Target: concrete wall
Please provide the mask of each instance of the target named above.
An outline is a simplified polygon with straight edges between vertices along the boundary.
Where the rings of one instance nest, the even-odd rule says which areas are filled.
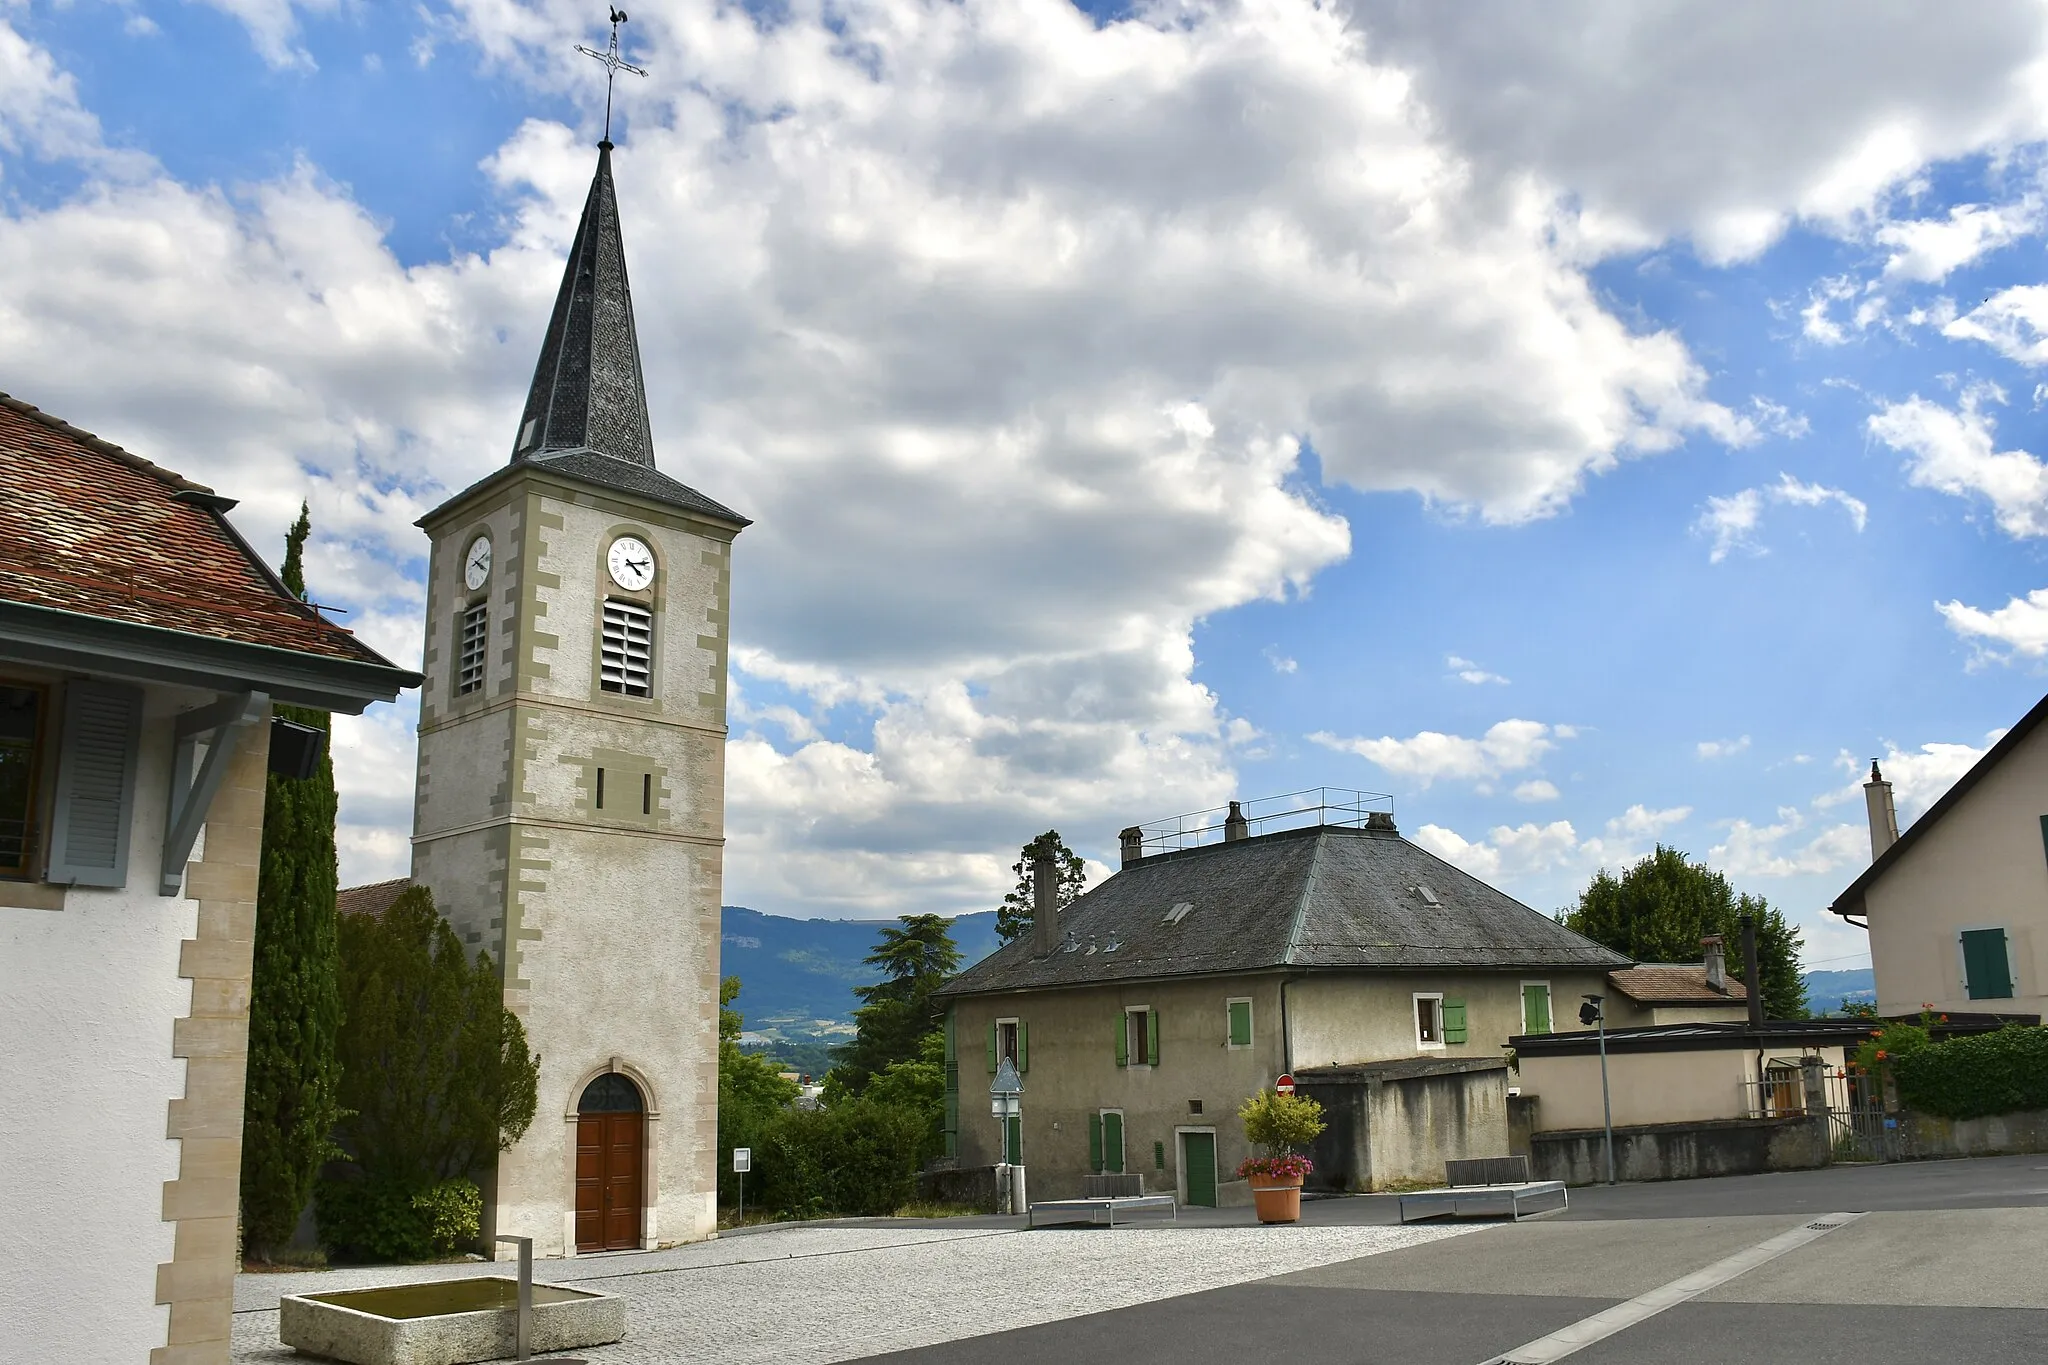
[[[1550,985],[1552,1026],[1556,1032],[1582,1032],[1576,1012],[1581,994],[1605,991],[1604,972],[1489,972],[1417,973],[1317,975],[1290,982],[1288,993],[1293,1036],[1292,1063],[1297,1069],[1415,1056],[1498,1057],[1508,1038],[1524,1032],[1522,986],[1540,980]],[[1467,1042],[1439,1047],[1426,1046],[1417,1041],[1414,996],[1419,993],[1440,993],[1447,999],[1464,999],[1467,1009]]]
[[[1653,1181],[1819,1168],[1830,1163],[1830,1145],[1826,1119],[1776,1118],[1723,1120],[1617,1127],[1613,1133],[1616,1179],[1624,1181]],[[1531,1139],[1531,1175],[1538,1180],[1561,1180],[1574,1186],[1605,1182],[1604,1132],[1598,1128],[1536,1132]]]
[[[2041,815],[2048,810],[2048,730],[2036,730],[1975,785],[1937,823],[1925,830],[1865,895],[1880,1014],[1911,1014],[1928,1004],[1941,1011],[2012,1011],[2048,1016],[2048,855],[2044,855]],[[2011,1000],[1973,1000],[1966,993],[1958,934],[1964,929],[2004,927],[2017,989]]]
[[[1911,1112],[1906,1116],[1913,1148],[1922,1158],[1967,1157],[2028,1153],[2048,1153],[2048,1110],[2034,1110],[1955,1121]]]
[[[492,952],[541,1064],[539,1113],[529,1132],[501,1159],[486,1209],[487,1233],[531,1235],[540,1254],[574,1254],[574,1111],[584,1085],[610,1069],[634,1079],[647,1105],[643,1247],[702,1237],[715,1228],[717,999],[722,863],[727,623],[731,532],[671,511],[576,488],[536,472],[495,488],[487,502],[448,510],[430,529],[432,542],[413,872],[467,943]],[[605,596],[635,597],[654,613],[653,697],[634,699],[598,687],[599,625]],[[455,621],[474,597],[461,582],[461,556],[480,530],[493,536],[493,573],[483,592],[494,610],[485,688],[466,697],[454,696]],[[613,539],[635,534],[655,550],[658,576],[645,594],[622,593],[611,584],[603,563]]]
[[[1316,1168],[1308,1182],[1311,1188],[1364,1191],[1443,1181],[1446,1160],[1509,1154],[1505,1063],[1424,1076],[1382,1077],[1369,1074],[1297,1077],[1298,1092],[1324,1105],[1328,1127],[1310,1150]]]
[[[1639,1005],[1610,989],[1606,1006],[1609,1030],[1702,1022],[1746,1022],[1747,1004],[1740,1000],[1719,1004],[1675,1005]]]
[[[236,749],[178,896],[157,895],[178,712],[216,700],[209,692],[147,688],[126,887],[101,889],[0,881],[0,995],[7,1021],[0,1049],[0,1217],[0,1352],[30,1349],[37,1360],[226,1364],[232,1297],[248,1005],[269,726],[260,723],[233,733]],[[58,678],[9,667],[9,681],[56,683]]]

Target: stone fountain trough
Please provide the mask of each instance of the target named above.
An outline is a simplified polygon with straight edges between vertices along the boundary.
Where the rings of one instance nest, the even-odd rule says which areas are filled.
[[[353,1365],[452,1365],[511,1358],[518,1354],[518,1279],[490,1276],[400,1286],[282,1297],[278,1330],[282,1344]],[[534,1283],[527,1350],[545,1352],[618,1342],[624,1335],[626,1304],[619,1296]]]

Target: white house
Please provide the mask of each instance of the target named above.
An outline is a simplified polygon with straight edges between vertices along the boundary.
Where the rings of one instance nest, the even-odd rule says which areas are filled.
[[[229,1354],[252,945],[273,700],[356,714],[418,682],[293,597],[224,518],[234,502],[0,393],[0,1016],[0,1354],[11,1360],[226,1363]]]

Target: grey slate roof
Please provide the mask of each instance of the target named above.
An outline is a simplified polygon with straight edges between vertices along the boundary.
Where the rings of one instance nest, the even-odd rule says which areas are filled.
[[[652,469],[654,461],[645,394],[607,141],[600,144],[598,163],[569,256],[530,391],[515,439],[514,462],[558,450],[585,449]]]
[[[1318,825],[1150,857],[1117,873],[1068,907],[1059,919],[1062,938],[1077,945],[1035,960],[1028,933],[952,979],[941,993],[961,994],[1286,968],[1373,970],[1580,968],[1599,970],[1628,965],[1629,958],[1592,942],[1389,831]],[[1181,903],[1192,907],[1172,923],[1168,917]],[[1432,905],[1417,889],[1426,886],[1437,902]]]

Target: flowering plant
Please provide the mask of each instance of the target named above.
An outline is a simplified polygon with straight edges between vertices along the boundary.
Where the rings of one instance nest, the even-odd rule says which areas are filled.
[[[1280,1156],[1257,1156],[1247,1158],[1239,1163],[1236,1174],[1239,1179],[1258,1177],[1294,1181],[1303,1180],[1313,1169],[1313,1163],[1306,1155],[1289,1154]]]

